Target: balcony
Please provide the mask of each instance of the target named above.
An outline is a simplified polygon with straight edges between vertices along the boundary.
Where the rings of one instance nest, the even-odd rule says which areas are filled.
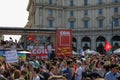
[[[82,21],[89,21],[91,19],[87,16],[86,16],[82,18]]]
[[[115,14],[114,13],[113,18],[119,18],[120,20],[120,14]]]
[[[100,19],[104,20],[106,18],[102,15],[98,15],[100,16],[96,17],[97,20],[102,20]]]

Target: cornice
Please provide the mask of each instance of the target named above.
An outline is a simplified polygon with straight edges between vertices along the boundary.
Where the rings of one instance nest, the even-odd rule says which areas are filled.
[[[110,4],[106,3],[93,5],[89,5],[89,4],[85,6],[86,5],[78,6],[72,6],[74,7],[68,6],[58,5],[56,4],[50,5],[46,3],[42,4],[43,3],[36,3],[35,6],[37,6],[38,8],[38,6],[43,8],[47,8],[58,9],[66,9],[79,10],[92,9],[106,8],[116,7],[120,7],[120,2],[116,3],[108,3]]]
[[[73,30],[74,35],[75,34],[79,34],[80,36],[84,35],[82,36],[87,35],[99,35],[97,34],[106,35],[111,35],[112,33],[112,29],[103,29],[99,30],[101,29],[91,30],[93,29],[85,30],[78,29],[76,30],[77,29]],[[113,33],[114,35],[119,34],[120,34],[120,28],[115,28],[117,29],[113,29]]]

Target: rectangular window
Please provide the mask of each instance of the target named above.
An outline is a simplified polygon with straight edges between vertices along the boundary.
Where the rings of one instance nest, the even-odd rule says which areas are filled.
[[[102,28],[103,26],[103,20],[98,20],[99,28]]]
[[[74,4],[73,0],[70,0],[70,6],[74,6]]]
[[[113,22],[114,26],[119,26],[119,19],[117,18],[116,19],[115,18]]]
[[[98,0],[98,4],[102,4],[103,3],[102,0]]]
[[[51,15],[53,14],[53,10],[51,9],[49,9],[48,14]]]
[[[49,0],[49,4],[51,5],[53,3],[52,0]]]
[[[114,0],[115,3],[118,3],[118,0]]]
[[[84,0],[84,4],[85,6],[88,5],[88,0]]]
[[[98,12],[98,14],[103,14],[103,10],[101,9],[99,9]]]
[[[118,7],[117,7],[115,8],[114,9],[114,13],[118,13]]]
[[[70,21],[70,29],[74,29],[74,21]]]
[[[86,16],[88,15],[88,11],[86,9],[84,12],[85,17]]]
[[[88,21],[86,21],[88,20],[84,21],[84,28],[88,28]]]
[[[74,11],[70,11],[70,16],[74,16]]]
[[[49,27],[53,27],[53,20],[49,20]]]

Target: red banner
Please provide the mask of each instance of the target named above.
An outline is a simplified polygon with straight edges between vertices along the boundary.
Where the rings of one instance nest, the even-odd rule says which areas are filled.
[[[57,30],[56,41],[56,55],[60,57],[71,56],[72,56],[72,30]]]
[[[43,58],[48,58],[48,50],[46,49],[39,48],[35,48],[31,50],[31,58],[33,56]]]
[[[104,50],[109,51],[112,47],[112,46],[107,40],[105,43]]]

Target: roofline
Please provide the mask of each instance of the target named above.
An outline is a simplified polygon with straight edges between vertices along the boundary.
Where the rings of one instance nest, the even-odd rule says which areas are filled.
[[[6,27],[0,27],[0,30],[8,30],[13,31],[11,30],[22,31],[51,31],[49,32],[53,31],[53,32],[57,30],[52,28],[51,29],[49,28],[50,29],[45,28],[39,29],[30,29],[17,27],[10,27],[12,28]]]

